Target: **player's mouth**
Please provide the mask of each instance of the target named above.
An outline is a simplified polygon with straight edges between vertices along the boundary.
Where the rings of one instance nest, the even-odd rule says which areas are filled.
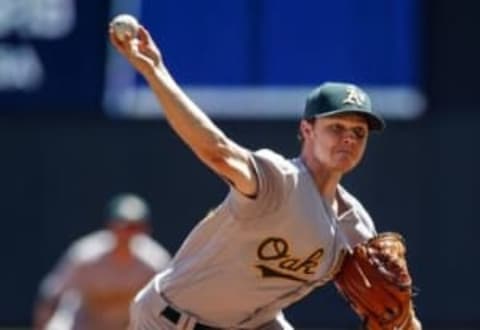
[[[354,152],[352,150],[346,149],[340,149],[336,151],[336,153],[337,155],[346,156],[350,157],[354,155]]]

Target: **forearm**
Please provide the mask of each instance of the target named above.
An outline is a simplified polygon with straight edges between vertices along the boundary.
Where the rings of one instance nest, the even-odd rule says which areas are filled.
[[[218,174],[233,184],[238,190],[247,195],[253,195],[257,189],[257,183],[255,175],[249,164],[250,152],[229,139],[225,135],[208,117],[181,89],[170,75],[163,62],[162,57],[155,43],[146,29],[140,26],[136,38],[124,41],[118,39],[110,28],[110,39],[112,43],[146,79],[163,109],[165,117],[174,131],[192,150],[204,163]]]

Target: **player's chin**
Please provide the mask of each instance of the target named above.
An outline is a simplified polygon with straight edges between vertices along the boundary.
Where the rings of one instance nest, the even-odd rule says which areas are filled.
[[[335,170],[340,172],[343,173],[347,173],[354,169],[357,165],[358,163],[359,162],[351,157],[341,157],[336,159],[333,166],[332,166]]]

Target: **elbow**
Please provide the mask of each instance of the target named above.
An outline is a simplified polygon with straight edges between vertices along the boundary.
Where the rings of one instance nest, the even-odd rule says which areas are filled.
[[[211,165],[215,167],[221,167],[225,165],[228,161],[231,156],[232,152],[231,142],[224,136],[219,136],[205,144],[200,150],[199,156],[206,162]]]
[[[229,158],[230,158],[232,153],[232,149],[230,145],[230,141],[224,136],[220,137],[217,137],[209,146],[205,151],[206,156],[210,161],[213,164],[221,165],[226,163]]]

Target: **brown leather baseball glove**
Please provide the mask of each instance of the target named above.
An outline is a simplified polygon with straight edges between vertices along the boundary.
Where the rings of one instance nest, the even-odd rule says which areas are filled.
[[[335,285],[363,321],[366,329],[371,330],[397,330],[401,329],[416,330],[421,329],[421,325],[415,315],[412,300],[412,279],[408,270],[406,259],[406,248],[403,238],[400,234],[386,231],[355,247],[352,252],[346,255],[340,270],[334,280]]]

